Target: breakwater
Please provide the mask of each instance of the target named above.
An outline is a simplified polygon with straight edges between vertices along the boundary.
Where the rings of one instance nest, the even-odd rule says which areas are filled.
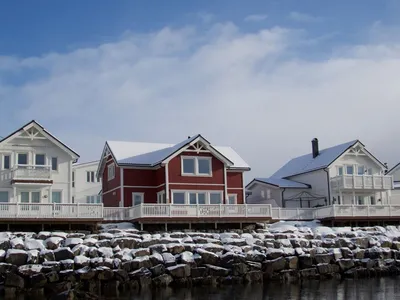
[[[192,286],[223,285],[272,281],[294,282],[307,279],[354,278],[400,275],[400,232],[397,227],[331,228],[316,226],[311,227],[293,226],[284,222],[246,233],[237,231],[217,233],[193,232],[146,233],[131,229],[110,228],[97,234],[81,233],[49,232],[30,233],[26,232],[0,232],[0,275],[3,281],[5,297],[11,299],[21,294],[28,294],[32,297],[42,298],[48,295],[62,295],[67,299],[96,297],[97,295],[116,296],[120,291],[146,289],[152,287],[159,288],[169,286],[187,287]]]

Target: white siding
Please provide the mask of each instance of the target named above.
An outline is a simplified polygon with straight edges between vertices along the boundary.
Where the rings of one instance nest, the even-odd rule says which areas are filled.
[[[86,203],[86,196],[94,196],[98,195],[101,190],[102,185],[101,180],[98,183],[96,176],[96,172],[98,167],[99,161],[94,162],[74,165],[73,164],[74,178],[74,182],[73,195],[75,203]],[[94,182],[87,182],[87,172],[94,172]]]
[[[252,192],[252,195],[248,196],[247,201],[248,204],[270,204],[274,207],[282,207],[281,194],[281,189],[274,186],[272,186],[265,184],[255,183],[252,187],[248,189]],[[270,196],[269,200],[268,196]]]
[[[400,166],[399,166],[388,175],[392,175],[393,176],[393,180],[399,182],[400,182]]]
[[[327,173],[323,170],[318,170],[311,172],[302,174],[290,177],[289,180],[291,180],[311,185],[311,189],[306,190],[314,195],[325,197],[328,199],[329,193],[328,188]]]
[[[340,174],[337,173],[338,167],[337,169],[338,166],[353,165],[361,165],[365,167],[366,169],[371,168],[372,168],[372,174],[374,175],[378,175],[383,171],[383,167],[382,166],[378,164],[368,156],[364,155],[360,156],[359,154],[358,156],[349,154],[345,154],[334,162],[329,168],[330,176],[334,177]],[[357,172],[356,168],[354,171]]]

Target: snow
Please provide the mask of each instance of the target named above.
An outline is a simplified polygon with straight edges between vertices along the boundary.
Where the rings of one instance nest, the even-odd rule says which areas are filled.
[[[120,229],[124,230],[129,229],[136,229],[132,223],[126,222],[122,222],[120,223],[105,223],[101,225],[101,229],[104,231],[106,231],[112,229]]]

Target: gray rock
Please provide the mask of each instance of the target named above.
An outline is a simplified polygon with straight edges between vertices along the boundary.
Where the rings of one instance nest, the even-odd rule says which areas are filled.
[[[190,276],[191,272],[190,266],[185,264],[178,264],[180,265],[172,266],[167,268],[167,272],[174,278],[185,278]]]
[[[72,249],[73,248],[77,245],[83,244],[83,240],[82,238],[70,237],[65,240],[64,245],[66,247],[68,247]]]
[[[20,276],[16,274],[10,272],[6,274],[5,279],[4,285],[7,287],[14,287],[19,289],[23,289],[25,286],[25,280]]]
[[[230,270],[225,268],[220,267],[212,265],[206,264],[205,266],[207,267],[208,271],[208,273],[212,276],[221,277],[228,276],[230,272]]]
[[[9,263],[17,266],[21,266],[27,263],[27,261],[28,255],[26,251],[17,249],[8,249],[7,252],[5,260],[6,263]]]
[[[170,275],[166,274],[162,274],[162,275],[156,277],[152,280],[154,285],[157,287],[166,287],[170,285],[173,281],[173,279]]]
[[[150,269],[151,272],[154,277],[157,277],[164,274],[166,270],[164,265],[163,264],[159,264],[151,268]]]
[[[67,247],[63,247],[55,250],[54,251],[55,260],[58,261],[69,259],[74,259],[74,254],[71,250],[71,249]]]
[[[162,253],[162,256],[165,266],[168,267],[176,265],[176,260],[174,256],[170,253]]]

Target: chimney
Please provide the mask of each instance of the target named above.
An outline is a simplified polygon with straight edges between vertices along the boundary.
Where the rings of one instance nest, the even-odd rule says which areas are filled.
[[[316,138],[315,137],[312,141],[312,152],[313,158],[316,158],[319,154],[319,150],[318,139]]]

